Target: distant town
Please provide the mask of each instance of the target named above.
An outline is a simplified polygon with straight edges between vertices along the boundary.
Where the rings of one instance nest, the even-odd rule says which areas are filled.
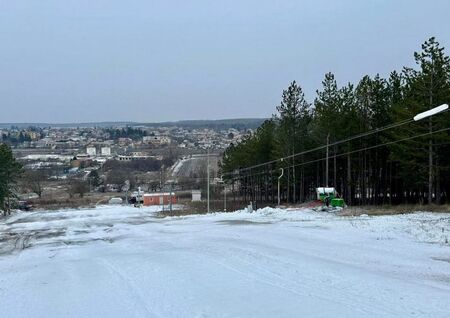
[[[220,159],[223,152],[230,144],[239,142],[254,131],[263,120],[259,119],[247,120],[201,121],[190,121],[161,124],[105,123],[71,125],[31,124],[3,124],[0,128],[0,142],[9,144],[17,160],[23,165],[25,172],[20,183],[18,197],[24,202],[31,202],[35,205],[48,207],[73,206],[97,203],[98,200],[109,200],[116,192],[120,196],[131,195],[141,189],[146,192],[164,191],[170,188],[190,190],[202,188],[206,175],[206,163],[210,162],[211,177],[217,179]]]

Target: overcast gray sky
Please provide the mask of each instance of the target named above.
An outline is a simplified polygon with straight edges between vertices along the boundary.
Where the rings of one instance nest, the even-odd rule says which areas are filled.
[[[450,1],[396,1],[390,0],[368,1],[323,1],[253,0],[249,1],[91,0],[0,0],[0,122],[72,122],[129,120],[136,121],[159,121],[189,119],[210,119],[271,116],[279,102],[282,90],[295,78],[304,89],[308,99],[312,101],[325,73],[332,70],[340,84],[357,81],[365,74],[373,75],[378,72],[384,76],[405,65],[413,65],[413,54],[429,36],[436,36],[439,42],[450,49]]]

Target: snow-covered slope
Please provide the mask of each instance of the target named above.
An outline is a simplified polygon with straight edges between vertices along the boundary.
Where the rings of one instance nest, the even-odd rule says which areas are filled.
[[[341,217],[330,214],[291,210],[263,209],[250,214],[243,211],[198,216],[159,218],[155,216],[156,208],[103,207],[91,210],[38,212],[18,214],[0,222],[0,305],[2,317],[450,317],[450,245],[450,215],[423,213],[395,216],[369,217]]]

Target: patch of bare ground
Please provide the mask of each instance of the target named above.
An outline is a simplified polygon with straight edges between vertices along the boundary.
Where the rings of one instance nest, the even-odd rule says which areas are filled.
[[[363,214],[372,215],[388,215],[405,214],[417,212],[425,212],[450,213],[450,205],[403,205],[393,205],[371,206],[351,206],[345,208],[337,214],[344,216],[358,216]],[[182,209],[169,211],[168,209],[157,214],[157,217],[178,216],[182,216],[200,214],[206,214],[207,208],[206,202],[196,202],[184,201],[186,202],[178,202],[183,205]],[[306,203],[296,204],[286,204],[280,207],[282,208],[294,211],[297,209],[311,208],[311,202]],[[210,212],[223,212],[224,208],[223,201],[210,201]],[[243,202],[238,202],[234,204],[231,202],[227,204],[227,212],[231,212],[243,209],[247,205]],[[266,205],[259,204],[256,208],[261,208],[272,205],[264,204]]]
[[[182,205],[184,208],[171,211],[167,210],[162,211],[157,214],[158,217],[177,216],[181,216],[203,214],[207,214],[207,201],[194,202],[187,200],[177,202]],[[210,213],[219,212],[232,212],[236,211],[241,210],[247,207],[248,203],[241,201],[232,201],[231,198],[229,202],[228,199],[226,204],[227,210],[225,211],[224,200],[210,200]],[[270,206],[269,204],[258,203],[256,207],[258,209]]]
[[[31,200],[30,201],[34,209],[56,210],[60,209],[71,208],[94,207],[99,204],[106,204],[110,198],[115,197],[120,197],[120,193],[89,193],[82,197],[74,196],[76,197],[71,197],[64,195],[58,196],[54,195],[44,196],[42,198]]]
[[[186,201],[179,201],[178,203],[182,204],[183,208],[170,211],[168,207],[163,211],[158,212],[157,216],[159,217],[178,216],[182,216],[200,214],[207,214],[207,203],[204,201],[197,202],[193,202],[185,200]],[[215,201],[210,201],[210,211],[222,211],[217,209],[218,204],[219,203]],[[223,204],[222,207],[223,210]]]
[[[363,214],[372,215],[388,215],[405,214],[417,212],[427,212],[446,213],[450,213],[450,205],[433,205],[394,205],[372,206],[367,206],[347,207],[340,212],[339,214],[343,216],[358,216]]]

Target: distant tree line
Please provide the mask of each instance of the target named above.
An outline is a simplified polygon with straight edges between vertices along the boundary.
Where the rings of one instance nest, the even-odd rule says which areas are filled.
[[[250,129],[255,129],[259,127],[266,119],[254,118],[240,118],[238,119],[233,119],[211,120],[186,120],[174,122],[170,122],[154,123],[144,124],[148,127],[182,127],[187,130],[200,129],[204,129],[206,128],[216,130],[227,130],[231,128],[241,131],[246,131]]]
[[[125,128],[109,128],[105,129],[105,132],[109,134],[109,138],[115,140],[119,138],[129,138],[135,140],[141,139],[143,136],[147,136],[147,132],[139,128],[135,128],[128,126]]]
[[[107,171],[111,170],[116,171],[116,170],[141,172],[154,171],[159,171],[163,165],[165,168],[172,166],[175,159],[166,157],[162,160],[160,160],[153,158],[140,159],[127,161],[111,160],[106,161],[103,167],[103,171]]]
[[[13,145],[14,145],[28,141],[28,142],[32,140],[30,136],[27,134],[21,131],[17,134],[13,133],[3,133],[1,137],[3,143],[4,142]]]
[[[33,126],[31,126],[26,129],[19,129],[19,127],[15,126],[11,126],[9,131],[5,132],[0,135],[0,140],[4,143],[6,143],[10,145],[15,146],[21,143],[26,142],[32,141],[32,139],[29,133],[27,132],[34,132],[39,134],[39,138],[43,138],[44,134],[40,128]]]
[[[280,174],[280,168],[284,168],[284,175],[281,179],[281,194],[283,202],[301,202],[313,198],[315,187],[334,186],[349,204],[447,203],[450,187],[450,111],[417,122],[410,120],[417,114],[450,101],[450,59],[435,38],[431,38],[422,45],[421,51],[414,53],[416,68],[405,67],[399,72],[393,71],[388,78],[365,76],[356,84],[349,83],[343,86],[339,86],[333,73],[327,73],[313,103],[308,102],[299,84],[294,81],[282,94],[282,100],[275,115],[261,125],[253,135],[246,138],[240,143],[229,146],[224,153],[221,168],[228,183],[232,184],[240,195],[249,200],[277,202],[277,179]],[[359,134],[364,134],[389,125],[393,128],[334,145],[334,143]],[[287,157],[283,162],[277,159]],[[259,165],[251,169],[244,168]]]
[[[120,192],[128,182],[129,189],[135,189],[137,183],[141,184],[144,183],[149,183],[139,179],[139,177],[144,172],[150,172],[161,171],[170,167],[175,163],[175,157],[167,156],[160,160],[153,158],[141,159],[126,161],[110,160],[106,161],[102,168],[106,176],[103,186],[107,184],[115,185]],[[89,177],[92,185],[98,186],[102,183],[98,178],[98,173],[93,171]],[[151,188],[155,190],[156,186],[154,186],[160,182],[151,182],[152,184]]]

